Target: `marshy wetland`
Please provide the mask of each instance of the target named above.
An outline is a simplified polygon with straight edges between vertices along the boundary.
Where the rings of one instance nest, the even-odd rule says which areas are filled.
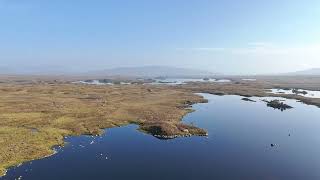
[[[262,98],[256,97],[251,97],[255,102],[242,101],[240,96],[220,96],[205,94],[200,94],[210,101],[205,104],[197,104],[192,106],[195,111],[183,117],[183,123],[192,124],[206,129],[210,135],[206,137],[198,137],[178,138],[170,140],[161,140],[139,132],[137,125],[132,125],[109,129],[100,136],[75,136],[64,138],[67,143],[63,148],[56,148],[58,153],[47,158],[31,162],[9,170],[6,177],[10,179],[21,177],[25,179],[98,179],[108,178],[113,179],[159,179],[246,179],[318,179],[320,175],[316,168],[320,166],[320,160],[317,155],[320,145],[318,136],[320,109],[314,106],[310,107],[294,100],[280,99],[295,108],[283,112],[267,107]],[[276,98],[267,98],[271,101]],[[234,173],[229,173],[230,169]]]
[[[292,94],[271,94],[265,90],[279,87],[286,88],[290,84],[281,84],[278,79],[273,81],[263,78],[252,81],[242,81],[233,77],[232,82],[214,83],[192,82],[175,86],[166,86],[146,84],[139,84],[103,86],[80,84],[73,84],[74,79],[68,81],[50,80],[15,82],[5,82],[0,85],[0,168],[2,175],[9,169],[4,179],[22,178],[27,179],[66,179],[75,178],[79,179],[98,178],[126,179],[129,177],[143,179],[175,179],[179,178],[190,179],[200,178],[245,179],[318,179],[320,175],[316,169],[320,164],[316,154],[320,149],[318,134],[320,109],[320,100]],[[277,101],[292,107],[284,110],[268,107],[268,102]],[[307,86],[316,88],[316,83],[304,84],[303,90]],[[231,169],[234,173],[228,173]]]

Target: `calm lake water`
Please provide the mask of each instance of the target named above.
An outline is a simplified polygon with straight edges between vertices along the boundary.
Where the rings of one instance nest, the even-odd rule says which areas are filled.
[[[297,95],[310,98],[320,98],[320,91],[314,91],[302,89],[296,89],[301,92],[304,91],[308,94],[302,94],[300,93],[298,94]],[[278,94],[295,94],[297,93],[294,93],[292,89],[287,90],[281,89],[269,89],[272,91],[269,93]]]
[[[166,79],[161,79],[163,80],[156,79],[156,82],[150,83],[151,84],[155,84],[172,85],[176,85],[187,84],[189,82],[194,82],[213,83],[227,83],[232,81],[228,79],[210,79],[206,80],[198,78],[192,78],[194,79],[188,78],[168,78]]]
[[[171,140],[161,140],[137,131],[137,126],[131,125],[119,128],[108,129],[104,135],[100,137],[81,136],[77,137],[70,137],[66,139],[69,143],[66,147],[59,149],[57,154],[44,159],[26,163],[19,167],[9,170],[6,176],[0,179],[14,179],[20,176],[24,179],[33,180],[65,180],[75,179],[79,180],[98,179],[107,179],[116,180],[123,179],[182,180],[209,180],[214,179],[223,180],[227,179],[256,180],[281,180],[285,179],[292,180],[320,180],[320,109],[314,106],[309,106],[289,99],[285,102],[295,108],[283,112],[267,107],[265,102],[259,101],[265,98],[253,98],[257,103],[242,101],[240,96],[225,96],[203,95],[210,101],[206,104],[198,104],[193,106],[196,111],[186,116],[183,121],[208,129],[209,137],[201,137],[179,138]],[[271,144],[276,144],[272,148]]]
[[[228,79],[210,79],[206,80],[199,78],[166,78],[164,79],[153,79],[155,80],[154,82],[146,83],[144,84],[161,85],[179,85],[186,84],[190,82],[194,82],[213,83],[228,83],[232,81]],[[114,83],[108,82],[102,82],[98,80],[91,80],[87,81],[77,81],[72,83],[78,84],[78,83],[82,84],[95,85],[114,85]],[[124,82],[118,82],[123,85],[130,84],[132,83]]]

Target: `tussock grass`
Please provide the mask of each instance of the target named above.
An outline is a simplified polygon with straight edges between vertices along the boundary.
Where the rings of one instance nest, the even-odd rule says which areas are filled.
[[[187,131],[184,129],[190,129],[189,133],[206,132],[195,127],[189,127],[181,125],[181,118],[191,110],[186,109],[186,102],[191,103],[203,102],[202,98],[192,93],[165,87],[136,85],[124,86],[98,86],[67,84],[10,84],[4,85],[0,88],[0,174],[3,175],[6,169],[12,166],[28,161],[45,157],[54,153],[52,147],[56,145],[63,145],[63,137],[70,135],[93,134],[91,135],[101,134],[104,128],[108,128],[120,126],[131,123],[138,124],[145,129],[147,133],[152,133],[152,128],[145,127],[161,127],[163,135],[184,135]]]
[[[102,86],[71,84],[62,81],[44,80],[40,82],[27,80],[17,84],[17,79],[11,77],[9,82],[1,83],[0,92],[0,175],[3,175],[7,168],[28,161],[44,157],[53,153],[52,146],[63,145],[63,137],[70,135],[93,134],[102,134],[102,129],[120,126],[132,123],[139,125],[141,131],[155,135],[160,138],[169,138],[178,136],[203,135],[207,133],[202,129],[181,123],[181,118],[186,114],[192,111],[189,105],[207,101],[192,93],[208,93],[220,95],[238,95],[246,97],[257,96],[270,96],[297,99],[304,103],[320,106],[320,99],[303,97],[298,95],[272,94],[267,93],[266,89],[277,87],[285,88],[320,89],[320,78],[278,78],[260,77],[254,82],[243,82],[235,77],[232,78],[233,83],[191,83],[179,86],[164,86],[132,85]]]

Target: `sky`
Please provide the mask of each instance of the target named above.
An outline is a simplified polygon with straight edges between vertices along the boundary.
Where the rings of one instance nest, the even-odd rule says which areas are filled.
[[[120,67],[161,65],[199,69],[228,74],[256,74],[288,72],[320,67],[320,0],[314,0],[240,0],[75,0],[0,0],[0,68],[23,68],[34,67],[46,69],[55,68],[63,68],[72,71],[89,71]]]

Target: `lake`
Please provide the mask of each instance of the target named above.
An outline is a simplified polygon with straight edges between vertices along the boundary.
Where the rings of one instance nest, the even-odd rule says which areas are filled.
[[[197,104],[193,106],[196,111],[187,115],[183,120],[186,123],[191,123],[208,130],[209,137],[200,137],[180,138],[169,140],[161,140],[149,135],[144,134],[136,130],[137,126],[133,125],[117,128],[107,129],[105,134],[100,137],[83,136],[65,138],[68,143],[64,148],[58,149],[56,154],[47,158],[26,163],[18,167],[10,169],[1,180],[18,178],[34,180],[50,180],[75,179],[79,180],[98,179],[110,179],[114,180],[125,179],[146,179],[159,180],[170,179],[198,180],[205,179],[209,180],[213,179],[276,180],[280,179],[297,180],[305,179],[312,180],[320,179],[320,130],[320,109],[314,106],[305,105],[294,100],[285,100],[285,103],[294,108],[283,112],[266,106],[266,102],[261,102],[262,98],[253,97],[257,102],[242,101],[240,96],[219,96],[203,94],[210,103],[202,104]]]
[[[144,84],[159,85],[179,85],[186,84],[192,82],[212,83],[229,83],[232,81],[228,79],[206,79],[206,80],[199,78],[165,78],[163,79],[141,79],[136,82],[140,82],[139,81]],[[97,85],[114,85],[116,84],[111,81],[113,80],[107,80],[107,82],[104,81],[106,80],[88,80],[84,81],[76,81],[72,83],[78,84]],[[119,84],[126,85],[132,84],[133,83],[127,82],[121,82],[121,81],[117,83]],[[147,82],[150,81],[150,80],[155,82]]]
[[[228,83],[232,81],[228,79],[209,79],[191,78],[167,78],[165,79],[156,79],[156,81],[150,84],[158,85],[156,84],[161,85],[161,84],[166,85],[179,85],[186,84],[192,82],[212,83]]]
[[[312,98],[320,98],[320,91],[314,91],[302,89],[297,89],[295,90],[299,93],[295,93],[293,89],[269,89],[271,92],[268,93],[277,94],[294,94],[305,97]]]

